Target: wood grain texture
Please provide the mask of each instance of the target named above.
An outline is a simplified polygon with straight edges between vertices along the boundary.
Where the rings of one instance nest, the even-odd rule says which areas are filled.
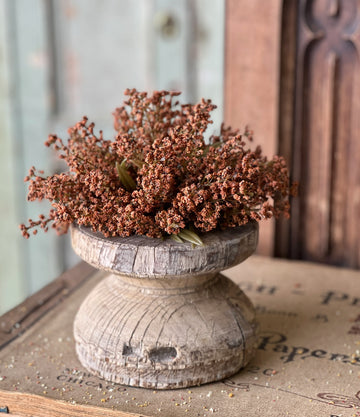
[[[240,263],[253,253],[256,247],[258,239],[258,224],[254,222],[238,228],[231,229],[221,232],[210,232],[201,236],[205,246],[192,247],[190,243],[178,243],[169,238],[164,240],[140,236],[132,236],[124,238],[105,238],[99,233],[93,233],[90,228],[80,227],[72,227],[71,231],[72,243],[75,252],[85,261],[97,268],[112,272],[130,276],[156,278],[183,276],[192,276],[211,272],[215,273]]]
[[[9,415],[13,417],[35,417],[39,416],[44,417],[84,417],[88,416],[105,417],[143,417],[139,414],[124,412],[117,410],[112,410],[108,408],[104,409],[97,407],[88,405],[80,404],[73,405],[69,402],[61,401],[30,394],[14,392],[2,392],[0,389],[0,403],[6,403],[10,413]]]
[[[226,73],[225,92],[226,120],[237,127],[248,123],[253,127],[258,140],[267,154],[279,153],[285,156],[293,179],[300,182],[300,196],[292,200],[292,222],[281,221],[276,225],[275,236],[271,225],[261,226],[261,240],[259,246],[260,253],[272,254],[272,244],[275,245],[274,255],[309,260],[356,268],[360,268],[360,242],[357,225],[360,212],[360,143],[358,139],[360,132],[360,74],[359,70],[360,24],[360,2],[356,0],[282,0],[267,2],[260,1],[228,0],[227,5]]]
[[[330,1],[324,0],[301,0],[297,11],[297,32],[287,60],[294,60],[295,51],[296,72],[293,72],[295,98],[293,110],[293,119],[289,113],[287,118],[279,122],[283,124],[281,144],[292,156],[291,166],[294,179],[300,181],[300,197],[293,200],[291,227],[288,235],[289,253],[291,257],[360,268],[360,242],[356,226],[360,212],[360,143],[358,139],[360,132],[359,118],[360,110],[359,88],[360,2],[356,0],[343,1],[339,0]],[[285,64],[285,78],[289,79],[289,71],[291,64]],[[293,25],[293,19],[284,20],[284,25]],[[293,127],[292,132],[283,125],[290,122]]]
[[[225,91],[225,122],[242,130],[247,124],[255,131],[255,143],[262,146],[265,155],[271,157],[278,152],[279,89],[278,84],[280,69],[280,42],[281,26],[282,0],[265,1],[261,0],[227,0],[226,5]],[[258,252],[265,255],[272,255],[274,242],[274,221],[261,222],[260,229],[260,238]]]
[[[251,359],[255,349],[257,327],[254,308],[243,292],[229,279],[217,272],[240,263],[255,251],[258,232],[257,222],[242,227],[222,232],[209,233],[203,236],[204,246],[193,248],[188,244],[181,244],[168,240],[163,241],[139,236],[127,238],[104,238],[84,228],[72,227],[72,238],[75,251],[85,260],[95,266],[113,272],[92,291],[82,304],[74,322],[74,333],[77,353],[81,362],[89,371],[110,381],[135,386],[160,389],[187,387],[222,379],[235,373]]]
[[[283,2],[282,16],[281,21],[281,47],[279,91],[279,108],[278,121],[279,131],[278,146],[279,154],[284,156],[291,174],[292,169],[293,155],[292,157],[293,146],[292,139],[294,131],[294,127],[293,123],[294,113],[295,82],[296,60],[296,49],[298,6],[298,3],[290,0]],[[290,222],[286,219],[281,218],[276,221],[275,231],[276,235],[275,240],[274,255],[278,257],[290,258],[291,246],[291,228]],[[295,215],[294,211],[291,215]]]

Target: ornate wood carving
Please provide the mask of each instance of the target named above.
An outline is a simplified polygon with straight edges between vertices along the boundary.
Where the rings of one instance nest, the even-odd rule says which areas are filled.
[[[359,0],[299,0],[297,14],[297,32],[295,49],[296,53],[296,68],[294,82],[295,100],[293,106],[292,133],[289,128],[289,117],[282,121],[280,115],[280,147],[292,156],[291,164],[293,177],[300,182],[300,196],[293,201],[293,211],[289,231],[280,226],[281,236],[277,247],[279,255],[285,255],[286,246],[285,242],[289,242],[287,256],[360,268],[360,242],[358,230],[360,211],[360,97],[359,92],[360,4]],[[292,69],[285,63],[290,59],[283,55],[282,67],[286,81]],[[284,12],[290,13],[292,8],[286,5],[294,2],[284,1]],[[285,27],[292,23],[284,19],[283,35],[290,31]]]

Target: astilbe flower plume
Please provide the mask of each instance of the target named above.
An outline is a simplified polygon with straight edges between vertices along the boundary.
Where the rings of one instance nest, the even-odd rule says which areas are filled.
[[[127,236],[135,234],[156,237],[180,234],[191,227],[200,232],[243,225],[252,220],[257,221],[282,214],[289,216],[289,195],[294,194],[295,186],[290,187],[287,167],[283,158],[276,156],[271,160],[262,155],[261,147],[251,150],[248,143],[252,141],[252,132],[247,128],[243,134],[222,125],[219,135],[212,135],[207,144],[203,135],[211,122],[210,113],[216,107],[208,99],[194,105],[180,105],[175,97],[181,93],[164,91],[155,92],[151,96],[133,89],[124,91],[128,100],[113,113],[116,135],[113,141],[104,139],[101,130],[97,136],[94,132],[94,123],[89,123],[86,117],[68,130],[69,140],[65,143],[55,135],[50,135],[45,145],[54,149],[69,168],[67,172],[48,176],[32,167],[25,180],[29,183],[28,201],[47,199],[51,202],[52,208],[47,217],[40,215],[37,221],[30,219],[28,225],[19,225],[25,238],[30,236],[30,228],[35,235],[38,227],[47,231],[50,222],[60,235],[66,232],[72,223],[88,226],[106,236]]]

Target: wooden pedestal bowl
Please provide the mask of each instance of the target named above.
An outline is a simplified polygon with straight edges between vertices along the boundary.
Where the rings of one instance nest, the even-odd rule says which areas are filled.
[[[255,251],[258,237],[258,223],[251,224],[221,232],[211,232],[202,236],[204,245],[193,248],[191,244],[178,243],[170,239],[164,240],[135,236],[124,238],[107,238],[84,227],[72,226],[72,244],[75,251],[82,259],[95,267],[109,272],[108,276],[98,284],[81,305],[74,322],[74,333],[78,357],[85,368],[109,381],[133,386],[160,389],[181,388],[220,380],[233,374],[246,365],[255,351],[257,326],[254,309],[248,298],[234,283],[219,272],[243,261]]]

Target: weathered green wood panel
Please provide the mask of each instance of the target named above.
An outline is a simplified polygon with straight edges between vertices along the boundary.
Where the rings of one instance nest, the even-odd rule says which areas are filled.
[[[197,28],[197,53],[196,57],[197,73],[196,83],[197,87],[197,99],[202,97],[211,99],[218,107],[213,113],[213,126],[208,130],[218,129],[223,121],[224,107],[224,62],[225,40],[225,0],[196,0],[195,5]]]
[[[169,0],[155,0],[152,19],[154,39],[153,46],[153,57],[154,78],[156,89],[177,90],[183,92],[182,100],[191,102],[195,100],[196,96],[195,85],[195,74],[196,68],[195,63],[194,48],[190,45],[189,38],[193,35],[191,32],[194,27],[195,14],[193,8],[194,4],[184,0],[173,1]]]
[[[105,135],[110,138],[114,137],[112,114],[113,110],[122,104],[124,89],[135,87],[140,90],[150,89],[149,78],[148,55],[150,54],[147,35],[151,0],[103,0],[57,0],[52,3],[52,35],[54,67],[56,71],[54,86],[56,93],[56,111],[53,117],[50,130],[56,132],[63,138],[67,137],[67,128],[86,115],[96,123],[96,128],[103,130]],[[73,253],[68,237],[62,243],[63,263],[67,269],[79,260]],[[54,169],[60,169],[55,160]]]
[[[109,137],[113,137],[111,111],[122,102],[124,88],[133,87],[141,90],[178,89],[183,91],[183,100],[195,102],[202,97],[211,98],[220,108],[214,116],[214,128],[219,125],[222,118],[224,30],[224,16],[225,0],[102,0],[0,0],[0,96],[1,206],[1,245],[6,246],[2,256],[3,266],[0,271],[0,311],[9,307],[26,294],[34,292],[76,261],[68,240],[51,234],[45,235],[41,233],[25,243],[18,232],[17,224],[48,210],[44,205],[26,203],[26,188],[22,181],[29,167],[44,168],[49,173],[62,168],[43,143],[49,132],[55,132],[65,138],[67,129],[85,114]],[[13,300],[3,304],[1,293],[14,293]],[[10,272],[12,277],[11,286],[7,277]],[[170,14],[174,22],[165,21]],[[8,52],[4,55],[4,46]]]
[[[15,203],[16,199],[16,193],[17,181],[16,169],[21,161],[12,140],[10,119],[11,109],[11,94],[12,86],[10,74],[10,62],[9,60],[11,44],[9,42],[9,24],[8,17],[6,13],[6,0],[0,0],[0,231],[0,263],[1,267],[0,278],[0,314],[21,301],[26,294],[25,287],[22,277],[20,260],[21,238],[17,226],[17,219],[19,212],[18,208]]]
[[[85,114],[92,120],[96,121],[99,128],[108,130],[109,134],[113,135],[112,124],[112,111],[122,103],[124,89],[135,87],[140,90],[149,88],[147,80],[148,76],[146,42],[147,0],[107,0],[103,1],[93,0],[60,0],[54,2],[54,38],[55,56],[57,67],[57,98],[59,103],[55,121],[56,126],[67,128],[69,123],[74,124]]]
[[[225,0],[180,0],[175,2],[171,0],[154,0],[152,27],[152,55],[149,60],[153,68],[154,82],[154,88],[159,89],[179,90],[183,92],[183,101],[195,102],[203,98],[210,98],[218,107],[213,116],[214,125],[209,129],[212,131],[219,127],[223,118],[224,36]]]
[[[17,0],[8,3],[7,11],[11,17],[12,23],[12,48],[11,69],[14,75],[13,92],[14,105],[12,114],[13,138],[17,148],[18,158],[22,163],[16,165],[17,180],[24,176],[32,165],[40,169],[44,169],[49,172],[51,159],[48,151],[43,144],[48,134],[50,110],[48,76],[48,51],[47,47],[45,2],[38,0]],[[51,232],[47,235],[40,233],[21,246],[22,250],[18,262],[22,263],[23,277],[30,293],[36,291],[58,275],[61,271],[61,266],[57,255],[55,237]],[[17,196],[16,205],[23,208],[17,219],[19,223],[31,218],[36,219],[40,213],[48,211],[48,205],[44,204],[27,203],[25,197],[27,193],[25,185],[16,184],[21,193]]]

